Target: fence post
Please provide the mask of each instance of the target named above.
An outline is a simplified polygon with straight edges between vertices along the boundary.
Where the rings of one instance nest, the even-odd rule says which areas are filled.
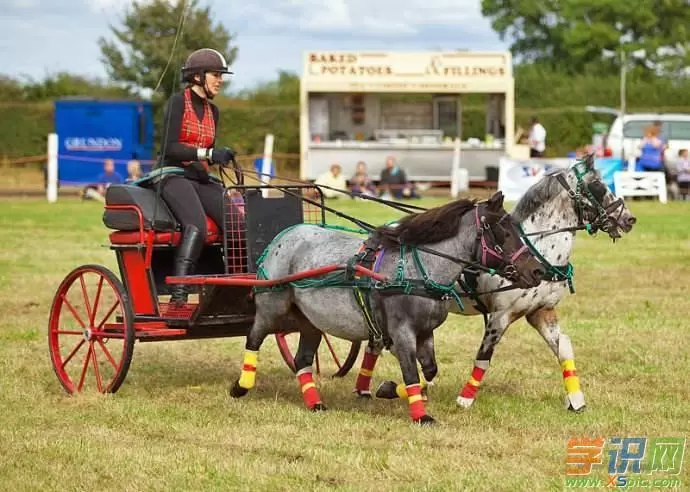
[[[259,178],[266,183],[264,184],[269,184],[271,180],[271,170],[273,150],[274,138],[274,134],[267,134],[265,138],[265,144],[261,170],[262,176]],[[262,194],[264,198],[268,197],[269,188],[262,189]]]
[[[461,143],[460,138],[456,137],[454,143],[454,149],[452,163],[451,173],[450,194],[453,199],[457,198],[458,194],[460,190],[460,163]]]
[[[46,189],[47,199],[49,203],[56,203],[58,196],[58,135],[54,133],[48,134],[47,161],[47,187]]]

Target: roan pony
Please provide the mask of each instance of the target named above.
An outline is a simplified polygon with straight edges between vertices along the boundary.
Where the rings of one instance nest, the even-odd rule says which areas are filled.
[[[307,284],[282,284],[279,289],[255,290],[256,313],[253,325],[247,337],[241,375],[230,388],[231,397],[243,397],[255,384],[258,353],[266,336],[281,330],[286,323],[299,326],[300,338],[295,363],[297,377],[306,406],[314,411],[326,409],[312,377],[312,366],[323,332],[346,340],[373,340],[376,327],[380,328],[382,347],[389,349],[398,357],[408,396],[409,412],[413,422],[429,424],[435,420],[425,412],[416,363],[418,348],[432,340],[433,330],[444,322],[448,314],[447,299],[455,293],[454,284],[466,265],[473,265],[511,279],[523,288],[538,285],[545,271],[519,238],[519,231],[503,207],[503,194],[497,193],[485,202],[459,200],[421,213],[406,216],[396,224],[377,227],[372,234],[385,251],[376,271],[387,279],[379,280],[362,289],[369,303],[358,302],[345,276],[323,279],[317,288],[311,278]],[[363,240],[343,232],[312,225],[300,225],[283,231],[265,250],[259,272],[261,278],[279,278],[333,264],[351,265]]]
[[[528,189],[511,212],[513,219],[518,222],[531,251],[539,258],[548,271],[544,280],[539,286],[526,289],[507,286],[505,281],[482,273],[472,283],[466,275],[457,288],[459,293],[473,297],[476,305],[461,310],[449,304],[449,310],[457,314],[470,315],[485,314],[486,319],[484,336],[478,351],[471,375],[457,398],[458,405],[468,409],[475,400],[479,386],[488,369],[494,350],[510,324],[523,317],[539,332],[560,363],[566,392],[565,405],[571,411],[582,411],[585,407],[585,400],[576,371],[571,341],[559,326],[556,307],[565,294],[567,287],[572,286],[572,268],[569,262],[573,251],[576,230],[587,230],[592,234],[600,230],[606,232],[614,241],[621,237],[619,229],[626,233],[630,232],[636,220],[621,198],[617,198],[602,180],[600,172],[594,168],[594,155],[589,155],[568,168],[551,172]],[[397,398],[404,394],[401,385],[386,380],[378,387],[376,396],[382,398]],[[365,354],[366,372],[370,376],[373,365]],[[433,346],[423,356],[433,356]]]

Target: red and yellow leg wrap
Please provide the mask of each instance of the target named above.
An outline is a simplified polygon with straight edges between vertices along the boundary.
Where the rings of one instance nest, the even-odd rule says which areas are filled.
[[[565,389],[568,394],[579,392],[581,391],[579,379],[576,370],[574,360],[570,359],[566,359],[561,362],[561,366],[563,371],[563,377]]]
[[[415,421],[421,419],[426,413],[424,405],[423,398],[421,394],[421,384],[413,384],[406,387],[406,391],[408,400],[410,417]]]
[[[254,387],[256,375],[256,368],[258,360],[258,352],[254,351],[246,350],[244,354],[243,365],[240,378],[239,379],[239,386],[245,389],[250,389]]]
[[[399,398],[403,399],[408,398],[407,388],[404,383],[399,383],[396,387],[396,393]],[[427,388],[428,384],[422,375],[420,374],[419,378],[420,380],[420,388],[422,389]],[[422,394],[423,401],[426,401],[427,399],[426,395]]]
[[[462,389],[459,395],[464,398],[473,399],[475,398],[486,370],[482,368],[475,365],[472,371],[471,376]]]
[[[359,373],[356,381],[355,390],[361,393],[370,393],[370,384],[373,373],[379,354],[369,352],[368,347],[364,355]]]
[[[307,407],[311,410],[316,404],[322,403],[321,398],[313,378],[311,367],[307,367],[297,372],[297,377],[302,393],[304,401]]]

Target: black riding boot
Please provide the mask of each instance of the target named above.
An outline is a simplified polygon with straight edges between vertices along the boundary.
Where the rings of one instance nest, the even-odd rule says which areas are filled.
[[[197,227],[192,225],[187,225],[183,231],[183,236],[176,253],[173,276],[184,276],[193,274],[196,262],[203,248],[205,239]],[[186,303],[188,298],[188,286],[181,284],[173,284],[171,287],[171,297],[170,302],[178,305],[182,305]]]

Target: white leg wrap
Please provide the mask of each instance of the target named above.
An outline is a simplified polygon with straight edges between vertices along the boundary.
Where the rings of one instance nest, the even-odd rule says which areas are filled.
[[[570,359],[570,360],[574,359],[574,354],[571,342],[569,338],[566,334],[559,333],[558,344],[558,356],[559,362]]]
[[[574,361],[574,353],[571,342],[568,336],[564,334],[559,334],[558,343],[558,354],[559,362],[562,363],[567,360]],[[565,408],[576,411],[582,410],[586,405],[584,396],[578,385],[578,390],[566,394],[564,402]]]

